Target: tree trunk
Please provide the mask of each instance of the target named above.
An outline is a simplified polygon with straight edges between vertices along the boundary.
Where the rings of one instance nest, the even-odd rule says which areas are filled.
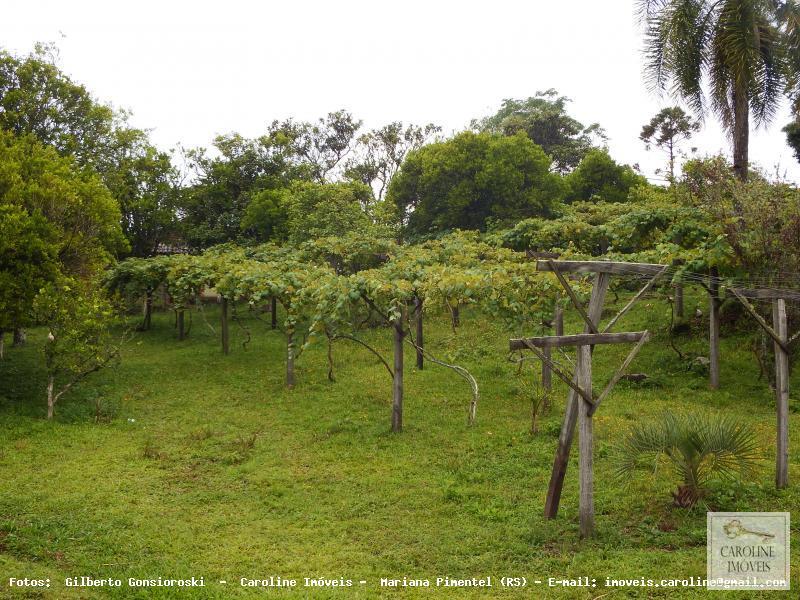
[[[789,445],[789,356],[777,342],[774,344],[776,377],[777,431],[776,476],[776,486],[779,490],[788,486]],[[785,345],[788,340],[788,333],[785,299],[775,299],[773,303],[773,328]]]
[[[295,382],[294,363],[295,359],[294,348],[294,330],[290,327],[287,331],[286,338],[287,336],[287,352],[286,375],[286,384],[288,389],[293,389]]]
[[[591,537],[594,533],[593,464],[593,421],[589,411],[591,407],[584,398],[577,398],[578,405],[579,437],[579,521],[580,537],[584,539]],[[576,373],[577,384],[591,396],[592,380],[591,348],[587,346],[578,346],[577,350]]]
[[[421,370],[424,368],[424,355],[422,349],[424,345],[423,308],[423,300],[417,297],[415,307],[416,343],[418,347],[416,354],[416,360],[417,368]]]
[[[228,300],[222,296],[221,301],[221,322],[220,326],[221,330],[221,339],[222,351],[224,355],[229,355],[229,332],[228,309]]]
[[[27,340],[27,336],[26,332],[24,328],[18,327],[14,329],[13,336],[13,346],[20,346],[25,344]]]
[[[152,313],[153,293],[152,291],[148,291],[145,297],[143,311],[143,320],[141,328],[142,331],[148,331],[151,327],[151,317]]]
[[[719,287],[718,274],[716,269],[712,269],[709,286],[710,329],[709,334],[709,353],[710,387],[713,389],[718,389],[720,384],[719,360],[720,356],[720,310],[721,301],[719,297]]]
[[[734,108],[733,155],[734,172],[741,181],[747,181],[748,177],[749,147],[749,102],[746,91],[742,90],[734,90],[733,97]]]
[[[674,151],[674,140],[670,139],[669,144],[669,172],[670,170],[669,177],[669,183],[672,184],[674,183],[674,168],[675,164]]]
[[[404,335],[403,325],[405,320],[403,315],[399,320],[393,323],[394,335],[394,366],[393,389],[392,422],[392,432],[398,432],[402,431],[403,410],[403,342]]]
[[[47,393],[47,419],[52,421],[54,414],[55,399],[54,390],[54,378],[51,374],[48,378]]]
[[[0,359],[1,361],[4,357],[4,339],[5,333],[4,331],[0,331]]]
[[[275,297],[272,297],[271,300],[270,311],[271,309],[271,329],[277,329],[277,301]]]
[[[177,310],[177,315],[178,337],[179,341],[183,341],[185,338],[185,313],[184,309]]]
[[[452,327],[456,328],[460,326],[460,314],[459,305],[453,306],[451,311]]]

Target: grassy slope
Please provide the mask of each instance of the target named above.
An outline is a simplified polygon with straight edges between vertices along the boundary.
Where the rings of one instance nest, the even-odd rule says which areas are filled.
[[[382,366],[364,350],[343,341],[336,349],[337,383],[327,382],[324,345],[318,343],[300,358],[297,389],[283,389],[283,337],[256,320],[247,321],[254,334],[246,352],[241,348],[242,331],[234,324],[231,356],[221,356],[215,337],[197,313],[188,341],[176,342],[169,314],[156,314],[153,329],[126,347],[122,364],[87,381],[57,407],[57,422],[45,422],[39,357],[44,332],[32,330],[27,348],[9,350],[0,370],[0,597],[136,597],[128,587],[120,592],[64,589],[63,577],[83,575],[102,577],[206,577],[209,586],[193,597],[243,597],[259,593],[238,587],[238,577],[315,576],[368,579],[346,596],[428,596],[431,591],[378,591],[379,577],[493,576],[562,577],[703,577],[705,573],[705,506],[690,512],[670,508],[669,495],[675,479],[646,473],[627,483],[613,479],[613,443],[632,422],[666,410],[718,410],[735,414],[757,427],[766,458],[754,482],[717,485],[707,503],[715,510],[790,510],[800,506],[800,417],[793,399],[790,490],[774,491],[774,399],[757,374],[745,337],[729,336],[723,342],[722,391],[709,392],[704,376],[683,371],[663,338],[664,306],[645,302],[620,325],[630,330],[657,326],[660,335],[643,350],[634,368],[652,375],[652,385],[621,384],[595,418],[597,540],[578,542],[576,467],[571,461],[559,519],[545,522],[541,514],[563,408],[564,386],[559,385],[554,410],[544,418],[539,435],[529,436],[529,405],[524,393],[536,369],[532,361],[521,378],[506,358],[507,335],[476,312],[465,311],[456,336],[442,318],[432,319],[426,336],[431,349],[472,369],[483,389],[476,427],[466,426],[467,386],[451,372],[432,365],[419,373],[407,352],[405,432],[389,434],[390,379]],[[633,590],[565,589],[540,586],[503,596],[571,598],[628,597]],[[9,576],[51,577],[56,583],[50,596],[12,591],[6,585]],[[627,347],[606,347],[595,353],[595,380],[600,387],[627,351]],[[698,597],[705,590],[647,590],[646,597]],[[108,422],[94,423],[95,398],[115,417]],[[793,593],[797,597],[800,541],[795,537]],[[192,597],[191,593],[162,590],[139,597]],[[388,331],[373,331],[372,341],[389,349]],[[485,593],[457,590],[452,597],[481,597]],[[702,339],[683,344],[703,354]],[[725,593],[725,597],[757,597],[757,593]],[[314,592],[313,597],[343,596],[334,592]],[[578,322],[568,320],[567,331],[579,330]],[[773,591],[763,597],[791,597]]]

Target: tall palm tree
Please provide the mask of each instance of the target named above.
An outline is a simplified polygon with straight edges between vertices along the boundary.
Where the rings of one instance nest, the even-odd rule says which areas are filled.
[[[786,88],[788,74],[784,31],[779,16],[783,7],[794,1],[766,0],[639,0],[640,15],[647,24],[645,49],[648,80],[652,87],[659,92],[667,90],[680,97],[702,118],[709,107],[717,117],[732,140],[734,170],[740,179],[747,180],[750,119],[752,114],[757,125],[767,124],[774,115]],[[704,91],[704,85],[708,90],[708,99]]]

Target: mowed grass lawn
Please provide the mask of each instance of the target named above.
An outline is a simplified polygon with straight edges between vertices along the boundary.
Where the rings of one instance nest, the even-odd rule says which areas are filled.
[[[800,557],[799,514],[793,522],[793,592],[711,592],[700,589],[604,589],[604,578],[704,578],[706,571],[706,510],[796,511],[800,505],[799,375],[793,378],[789,490],[774,490],[775,411],[773,394],[759,377],[748,335],[728,332],[722,344],[722,390],[710,392],[704,374],[687,372],[667,345],[667,305],[651,298],[622,320],[617,330],[653,329],[657,335],[642,351],[632,370],[650,374],[647,384],[621,383],[595,417],[596,540],[578,541],[576,450],[572,455],[558,520],[545,521],[542,511],[567,390],[557,384],[553,410],[543,417],[538,435],[530,435],[530,393],[537,363],[530,360],[521,376],[507,355],[508,332],[475,310],[462,310],[461,326],[454,335],[444,315],[429,315],[426,339],[432,352],[470,368],[482,386],[476,426],[467,426],[468,386],[452,372],[432,364],[417,372],[411,348],[406,354],[404,432],[390,434],[391,382],[383,366],[364,349],[344,340],[335,346],[336,382],[327,381],[326,345],[320,340],[298,359],[298,385],[291,391],[284,389],[284,337],[238,307],[252,338],[244,350],[244,330],[233,323],[231,355],[222,356],[215,334],[197,311],[187,341],[177,342],[171,313],[156,313],[153,328],[126,345],[121,365],[92,376],[61,401],[55,422],[46,422],[41,347],[46,331],[32,330],[25,348],[8,348],[0,373],[0,598],[60,598],[133,597],[183,598],[274,597],[460,597],[610,598],[741,597],[798,598]],[[662,411],[709,411],[736,415],[756,427],[764,456],[757,478],[716,485],[703,505],[691,511],[672,508],[670,493],[677,482],[666,466],[623,481],[614,478],[615,444],[635,422],[657,417]],[[64,578],[82,576],[102,578],[206,578],[202,590],[64,588]],[[349,578],[356,584],[347,590],[259,590],[240,587],[239,579],[271,576]],[[379,578],[493,577],[493,590],[379,588]],[[595,386],[603,386],[630,347],[598,347],[594,360]],[[53,587],[46,592],[8,588],[8,577],[51,578]],[[584,576],[598,579],[597,589],[547,587],[547,577],[574,578]],[[500,577],[521,576],[546,582],[521,590],[501,590]],[[707,355],[703,328],[696,338],[680,338],[682,349]],[[388,330],[375,329],[366,337],[388,353],[392,343]],[[568,314],[567,333],[582,329],[574,314]],[[218,324],[214,306],[205,308],[208,324]]]

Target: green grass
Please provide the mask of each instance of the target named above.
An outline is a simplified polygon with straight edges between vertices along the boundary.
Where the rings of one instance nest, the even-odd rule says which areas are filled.
[[[546,598],[701,597],[711,594],[701,589],[603,589],[604,578],[705,577],[705,505],[688,512],[671,506],[669,493],[677,482],[666,472],[645,472],[628,481],[615,480],[613,444],[633,422],[667,411],[725,411],[755,426],[765,458],[755,479],[740,483],[718,483],[705,503],[713,510],[789,511],[800,506],[800,453],[798,401],[792,398],[789,490],[774,490],[775,403],[766,383],[759,379],[746,334],[729,333],[723,340],[722,390],[710,392],[704,374],[687,372],[666,344],[664,306],[656,300],[643,302],[617,329],[653,328],[657,335],[643,350],[632,369],[652,376],[646,385],[622,383],[595,416],[596,539],[580,542],[577,523],[577,470],[573,452],[558,520],[543,520],[542,509],[567,388],[558,384],[554,409],[542,418],[540,434],[529,435],[530,409],[525,394],[539,368],[530,360],[520,377],[507,357],[507,333],[476,311],[462,311],[462,325],[454,335],[443,317],[430,317],[426,335],[431,351],[470,368],[482,387],[476,426],[466,425],[469,387],[453,373],[429,363],[421,373],[414,368],[412,351],[406,352],[405,429],[400,435],[389,433],[391,385],[384,367],[364,349],[343,341],[335,347],[336,382],[328,382],[324,343],[313,345],[298,361],[298,386],[290,392],[284,388],[283,336],[244,314],[253,339],[243,350],[244,332],[234,323],[231,355],[222,356],[215,335],[197,312],[188,340],[177,342],[169,313],[155,314],[153,331],[140,334],[125,348],[122,363],[85,381],[58,404],[54,423],[46,422],[40,354],[45,331],[32,330],[26,347],[8,349],[0,374],[0,598],[192,597],[203,598],[256,597],[266,592],[239,587],[239,577],[343,577],[355,580],[355,588],[343,591],[318,590],[272,591],[270,597],[486,597],[485,590],[380,590],[380,577],[493,577],[493,596]],[[205,577],[208,587],[195,591],[64,588],[64,577]],[[528,580],[588,576],[598,579],[597,589],[533,587],[515,591],[498,587],[502,576],[526,576]],[[605,346],[594,353],[595,386],[601,387],[630,348]],[[49,593],[8,588],[8,577],[51,577]],[[793,531],[794,592],[761,594],[770,598],[797,598],[800,542],[796,515]],[[388,330],[371,331],[370,340],[388,351],[391,342]],[[680,341],[698,355],[706,352],[701,337]],[[755,592],[727,592],[720,598],[759,597]],[[208,321],[216,326],[216,312],[207,307]],[[566,331],[581,329],[571,315]]]

